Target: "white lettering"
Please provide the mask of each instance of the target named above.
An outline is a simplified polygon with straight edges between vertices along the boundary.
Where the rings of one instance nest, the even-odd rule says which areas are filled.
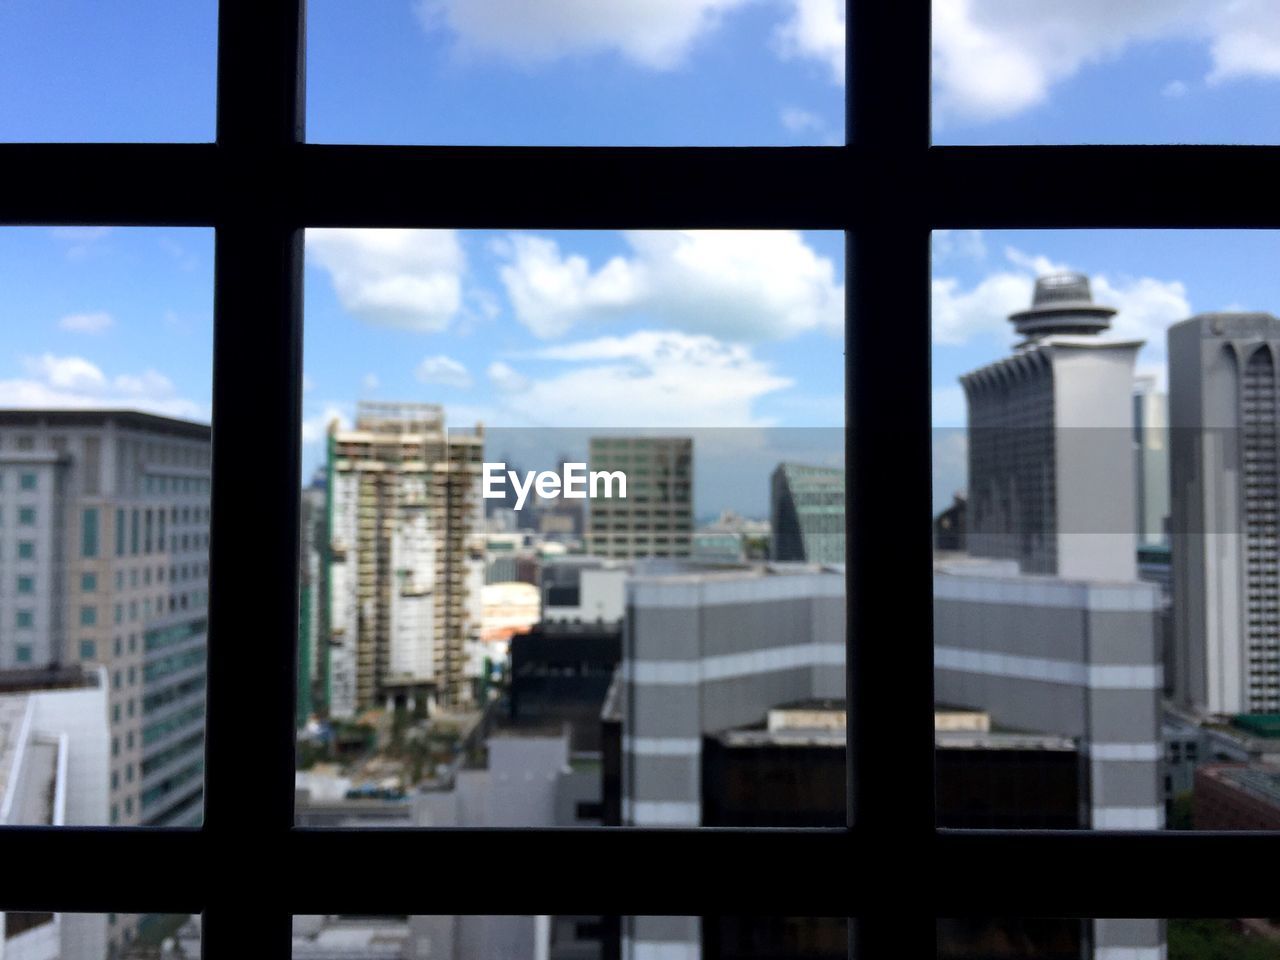
[[[587,495],[587,488],[586,465],[582,463],[566,463],[564,465],[564,483],[563,496],[567,499],[585,499]]]
[[[604,497],[609,498],[613,496],[612,490],[614,478],[619,482],[619,497],[626,499],[626,475],[621,471],[606,472],[602,471],[591,471],[590,476],[590,497],[595,498],[600,496],[598,489],[598,481],[604,480]]]
[[[509,480],[516,494],[515,510],[522,510],[531,491],[535,491],[540,498],[553,499],[562,496],[569,500],[601,497],[614,498],[614,483],[618,488],[617,497],[626,498],[626,474],[621,471],[604,472],[592,470],[589,475],[584,462],[565,462],[562,466],[562,475],[553,471],[527,472],[522,476],[513,470],[507,470],[505,462],[485,462],[482,467],[482,496],[486,499],[502,499],[506,498],[505,483]]]
[[[533,471],[527,472],[524,485],[520,484],[520,479],[515,471],[508,471],[508,475],[517,494],[517,498],[515,506],[516,511],[522,509],[528,494],[534,483],[535,479],[535,475]]]
[[[506,462],[491,463],[486,461],[483,465],[483,498],[490,499],[502,499],[506,495],[498,487],[505,482]]]

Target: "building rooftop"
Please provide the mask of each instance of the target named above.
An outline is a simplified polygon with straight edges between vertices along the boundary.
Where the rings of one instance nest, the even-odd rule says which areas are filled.
[[[1238,790],[1280,808],[1280,767],[1261,764],[1222,764],[1200,767],[1197,773],[1233,787]]]
[[[48,409],[44,408],[0,408],[0,427],[99,427],[111,422],[127,428],[170,434],[207,441],[211,439],[211,425],[127,408]]]
[[[1056,333],[1079,334],[1096,334],[1108,328],[1117,309],[1094,303],[1088,277],[1082,273],[1064,272],[1042,276],[1036,280],[1031,308],[1013,313],[1009,318],[1019,334],[1029,337],[1037,337]]]

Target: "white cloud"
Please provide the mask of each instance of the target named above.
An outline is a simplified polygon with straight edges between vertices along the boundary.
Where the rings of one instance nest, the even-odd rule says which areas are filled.
[[[303,419],[301,425],[301,439],[304,444],[313,444],[323,442],[326,436],[330,423],[337,419],[340,429],[348,429],[351,425],[351,420],[346,405],[336,402],[328,402],[323,408],[322,412]]]
[[[342,307],[365,322],[429,332],[441,332],[457,316],[462,304],[462,279],[467,262],[455,230],[343,229],[313,228],[306,231],[307,250],[329,274]]]
[[[738,341],[786,337],[814,329],[838,335],[843,329],[843,285],[837,282],[835,264],[809,247],[799,233],[791,231],[640,231],[624,234],[632,254],[613,258],[594,272],[583,256],[563,254],[555,240],[518,234],[497,249],[508,261],[500,273],[517,318],[539,337],[550,338],[565,334],[578,323],[609,318],[625,311],[647,311],[680,328]]]
[[[495,387],[501,391],[509,393],[514,393],[527,390],[530,385],[529,379],[520,374],[508,364],[502,361],[493,361],[487,369],[487,376]]]
[[[1113,280],[1106,275],[1101,274],[1091,277],[1091,287],[1095,301],[1118,308],[1111,327],[1111,334],[1124,339],[1145,339],[1144,358],[1149,363],[1164,358],[1166,351],[1166,332],[1169,326],[1194,315],[1185,286],[1181,281],[1165,281],[1147,277]]]
[[[1209,84],[1244,76],[1280,77],[1280,20],[1273,0],[1082,0],[1052,5],[1004,0],[935,0],[933,7],[933,74],[935,86],[935,111],[942,119],[991,120],[1012,116],[1045,101],[1052,87],[1090,64],[1116,57],[1131,45],[1162,38],[1181,38],[1206,43],[1212,67],[1205,79]]]
[[[961,257],[980,260],[986,256],[986,248],[981,230],[960,230],[940,229],[932,232],[932,250],[935,261],[956,257]]]
[[[1035,277],[1072,268],[1043,255],[1030,255],[1012,247],[1005,247],[1005,259],[1017,269],[993,271],[968,290],[955,277],[936,277],[932,282],[932,306],[933,340],[939,344],[958,345],[984,334],[1013,338],[1012,327],[1006,320],[1011,313],[1030,306]],[[1146,340],[1144,356],[1149,362],[1163,358],[1165,351],[1165,332],[1170,324],[1190,317],[1193,311],[1183,282],[1146,277],[1114,279],[1103,273],[1089,277],[1094,302],[1118,308],[1108,334],[1117,338]]]
[[[591,315],[600,316],[633,306],[642,298],[642,283],[635,264],[616,256],[593,274],[586,258],[579,255],[562,255],[556,242],[547,238],[518,234],[495,246],[495,251],[509,261],[500,269],[500,275],[518,319],[538,337],[549,338],[564,335],[574,323]]]
[[[65,316],[58,321],[59,328],[69,331],[91,333],[101,333],[113,326],[114,321],[109,313],[99,311],[73,314]]]
[[[373,392],[380,388],[380,381],[377,375],[373,371],[365,374],[361,381],[361,387],[366,392]]]
[[[724,13],[746,4],[749,0],[539,0],[418,0],[417,11],[428,29],[446,27],[456,35],[464,47],[524,63],[542,62],[572,55],[613,52],[646,67],[668,70],[680,64],[699,37],[715,28]]]
[[[545,348],[534,354],[538,359],[574,363],[573,368],[545,379],[533,379],[519,395],[518,410],[538,411],[543,419],[553,418],[556,426],[634,428],[746,427],[768,425],[753,412],[753,404],[765,395],[790,387],[794,381],[774,374],[769,364],[755,358],[747,346],[722,343],[711,336],[645,329],[622,337],[606,337]]]
[[[844,0],[792,0],[793,10],[790,18],[777,32],[780,49],[784,57],[802,57],[815,59],[827,65],[833,82],[843,85],[845,77],[845,38],[846,28]]]
[[[967,342],[973,337],[984,334],[1001,336],[1009,330],[1008,315],[1015,310],[1023,309],[1030,304],[1033,284],[1032,275],[1001,271],[987,276],[971,289],[963,289],[958,279],[951,277],[933,278],[931,286],[932,338],[936,344],[959,345]]]
[[[424,358],[415,369],[415,376],[420,382],[462,388],[469,387],[472,381],[466,367],[458,361],[445,355],[439,355]]]
[[[173,382],[155,370],[147,370],[139,374],[120,374],[110,378],[98,365],[82,357],[47,354],[22,358],[24,377],[0,381],[0,406],[25,407],[135,409],[169,416],[207,420],[207,406],[180,396]]]
[[[466,51],[495,55],[520,64],[534,64],[568,57],[607,53],[616,54],[640,66],[657,70],[670,70],[682,65],[699,42],[715,31],[726,15],[756,0],[477,0],[417,0],[415,9],[427,30],[449,30]],[[775,30],[776,47],[780,56],[813,59],[828,65],[834,82],[844,82],[844,10],[842,0],[782,0],[774,5],[787,10],[787,17]]]
[[[1180,80],[1172,80],[1162,88],[1162,96],[1169,98],[1179,98],[1185,96],[1189,89],[1187,84]]]

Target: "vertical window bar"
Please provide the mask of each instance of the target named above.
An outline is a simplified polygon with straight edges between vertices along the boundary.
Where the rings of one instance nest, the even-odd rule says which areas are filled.
[[[205,869],[237,882],[211,884],[203,921],[202,948],[205,957],[235,956],[249,943],[261,957],[287,958],[291,947],[291,916],[270,871],[244,870],[245,863],[286,860],[293,813],[293,702],[295,663],[300,431],[302,235],[290,194],[297,180],[303,129],[304,0],[221,0],[219,14],[218,89],[218,145],[228,189],[216,219],[212,501],[215,529],[210,542],[210,600],[204,838],[211,851]],[[246,670],[244,639],[253,643],[255,665]],[[259,904],[246,914],[244,903]]]

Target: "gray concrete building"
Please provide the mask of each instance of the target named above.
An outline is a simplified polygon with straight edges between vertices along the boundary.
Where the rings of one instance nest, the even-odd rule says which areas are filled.
[[[700,826],[702,805],[701,760],[703,736],[761,721],[772,707],[817,698],[842,698],[845,690],[845,585],[843,568],[779,564],[713,572],[638,573],[629,581],[619,695],[611,707],[621,715],[621,818],[624,825]],[[697,917],[631,917],[623,919],[622,956],[628,960],[656,957],[700,957],[700,929]]]
[[[0,668],[100,664],[107,668],[110,735],[110,823],[125,825],[196,825],[202,818],[211,444],[210,426],[132,411],[106,410],[0,410]]]
[[[1177,697],[1180,703],[1209,714],[1280,712],[1280,415],[1280,383],[1275,372],[1280,355],[1280,319],[1264,313],[1219,313],[1196,316],[1168,330],[1170,396],[1173,588]]]
[[[74,668],[14,671],[0,675],[0,826],[104,826],[108,821],[108,742],[107,671],[101,666],[85,671]],[[40,913],[6,914],[0,910],[0,956],[7,958],[55,958],[59,960],[103,960],[108,950],[108,917],[100,913]],[[117,947],[124,940],[122,929],[113,940]],[[8,867],[21,871],[21,864],[10,861]]]
[[[771,543],[770,558],[776,561],[794,561],[816,563],[845,563],[845,476],[844,469],[784,462],[776,467],[771,477],[770,516]]]
[[[1108,327],[1113,309],[1093,304],[1087,278],[1075,273],[1037,279],[1033,307],[1009,318],[1027,338],[1012,355],[960,377],[968,403],[969,479],[967,513],[967,545],[971,555],[1017,560],[1022,572],[1125,581],[1135,577],[1136,531],[1134,457],[1132,448],[1134,363],[1141,341],[1108,341],[1092,335]]]
[[[588,471],[621,472],[626,476],[626,496],[597,496],[589,500],[589,520],[586,539],[587,553],[607,558],[630,559],[641,557],[688,557],[691,552],[693,524],[693,441],[688,437],[618,436],[589,438]]]
[[[1163,684],[1159,587],[1137,579],[1138,513],[1135,444],[1134,362],[1141,342],[1100,339],[1115,309],[1094,303],[1086,276],[1061,273],[1037,279],[1032,306],[1008,318],[1025,338],[1011,355],[960,378],[968,400],[969,479],[966,540],[970,558],[937,560],[934,581],[935,699],[940,703],[985,710],[998,726],[1073,738],[1087,760],[1081,822],[1095,829],[1162,829],[1165,821],[1159,702]],[[1095,959],[1158,960],[1164,956],[1163,929],[1158,920],[1094,922]]]

